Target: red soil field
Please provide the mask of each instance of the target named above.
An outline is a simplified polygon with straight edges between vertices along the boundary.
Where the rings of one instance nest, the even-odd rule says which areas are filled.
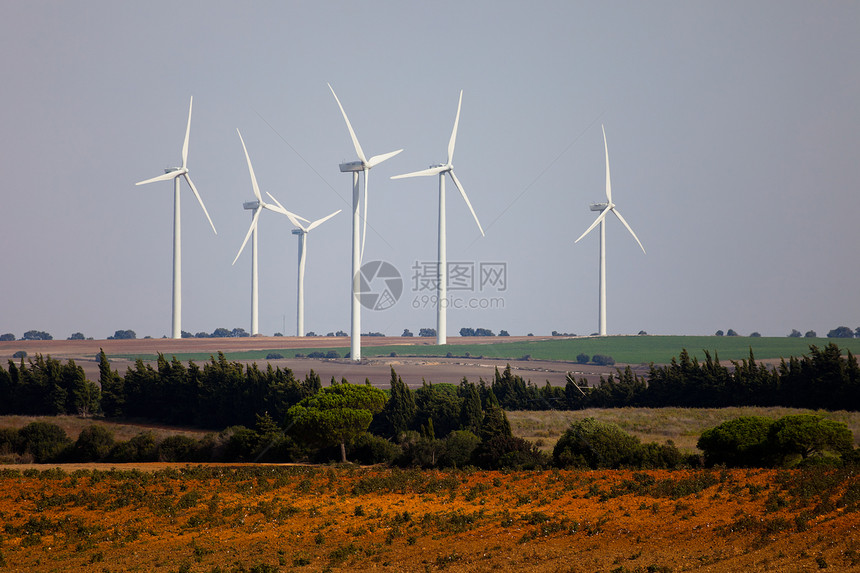
[[[0,470],[0,564],[10,571],[353,571],[361,569],[388,571],[569,571],[573,572],[762,571],[860,571],[860,477],[847,470],[535,471],[531,472],[429,471],[342,467],[270,466],[171,466],[156,464],[108,470]]]

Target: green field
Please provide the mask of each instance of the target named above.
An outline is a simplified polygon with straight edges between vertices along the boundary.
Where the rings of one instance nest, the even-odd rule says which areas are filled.
[[[479,344],[395,346],[362,346],[363,357],[390,356],[393,352],[398,356],[444,357],[449,353],[455,357],[478,357],[515,360],[528,356],[533,360],[576,361],[576,356],[582,353],[592,356],[596,354],[611,356],[618,363],[633,364],[668,363],[685,348],[693,356],[703,360],[705,350],[718,355],[723,362],[748,358],[751,347],[757,359],[775,359],[804,355],[812,344],[822,347],[832,342],[856,355],[860,350],[860,339],[794,338],[782,337],[652,336],[612,336],[606,337],[562,338],[549,340],[506,342],[502,340],[488,344]],[[268,350],[224,353],[229,360],[265,360],[268,354],[277,353],[286,358],[293,358],[298,353],[335,350],[342,356],[349,350],[349,338],[343,338],[335,341],[340,344],[325,348]],[[190,353],[175,355],[181,361],[209,361],[210,353]],[[155,355],[116,355],[111,358],[154,360]],[[365,344],[372,344],[371,340],[365,339]]]

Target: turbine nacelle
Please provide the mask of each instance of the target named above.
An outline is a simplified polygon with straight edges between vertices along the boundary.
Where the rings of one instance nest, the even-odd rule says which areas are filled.
[[[352,162],[341,163],[339,166],[340,172],[360,172],[365,171],[367,167],[365,163],[361,161],[354,161]]]
[[[610,207],[610,203],[601,202],[603,203],[594,203],[590,204],[590,210],[593,211],[602,211],[608,207]],[[614,207],[614,204],[611,206]]]
[[[261,207],[262,205],[261,201],[251,201],[247,202],[243,202],[243,208],[246,210],[255,210]]]

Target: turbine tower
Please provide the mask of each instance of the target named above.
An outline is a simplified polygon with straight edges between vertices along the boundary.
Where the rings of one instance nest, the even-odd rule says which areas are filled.
[[[400,153],[402,149],[379,155],[366,158],[344,109],[330,84],[330,89],[339,107],[345,121],[359,161],[343,163],[339,165],[340,171],[352,173],[353,185],[353,205],[352,242],[351,307],[351,345],[350,356],[352,361],[360,361],[361,357],[360,312],[359,296],[361,287],[360,269],[366,236],[367,218],[368,178],[370,169],[388,159]],[[359,212],[360,202],[359,173],[364,173],[364,220],[362,229]]]
[[[299,223],[297,219],[307,222],[309,221],[297,216],[286,210],[283,206],[272,194],[267,192],[267,193],[277,205],[277,208],[271,208],[287,216],[290,220],[297,228],[292,230],[292,234],[297,235],[299,240],[298,245],[297,312],[297,337],[305,337],[304,320],[304,277],[306,262],[306,248],[307,236],[309,232],[337,214],[341,212],[341,209],[325,217],[309,223],[305,226]]]
[[[463,93],[461,89],[454,125],[448,146],[448,158],[446,163],[434,165],[425,170],[394,176],[390,179],[397,179],[410,177],[439,175],[439,196],[437,294],[437,345],[446,344],[447,340],[446,334],[447,324],[446,312],[447,308],[447,266],[446,239],[445,174],[449,175],[465,201],[483,237],[484,232],[473,208],[460,182],[454,173],[452,162],[458,128]]]
[[[278,208],[266,203],[262,199],[258,184],[246,146],[239,130],[237,129],[243,148],[248,166],[253,190],[256,200],[243,203],[244,209],[252,211],[252,219],[251,224],[242,244],[232,264],[234,265],[243,251],[248,241],[252,236],[251,293],[251,336],[259,334],[258,321],[258,259],[257,248],[258,244],[257,235],[258,222],[261,211],[265,209],[281,212]],[[290,213],[287,215],[298,219],[302,219]],[[284,215],[289,213],[283,208]]]
[[[216,235],[217,232],[199,193],[189,176],[189,171],[187,167],[187,161],[193,100],[193,95],[190,99],[188,120],[185,137],[181,153],[182,163],[180,167],[166,168],[164,174],[135,184],[140,185],[173,179],[174,183],[174,223],[172,317],[171,337],[175,339],[181,338],[181,240],[180,177],[184,177],[197,199]]]
[[[607,336],[606,317],[606,260],[605,237],[605,222],[607,214],[611,211],[629,231],[645,254],[645,250],[635,233],[617,209],[612,201],[608,149],[606,140],[605,129],[602,125],[604,139],[606,163],[606,203],[594,203],[590,205],[590,211],[600,211],[600,214],[591,225],[574,243],[578,242],[600,223],[599,271],[599,336]]]

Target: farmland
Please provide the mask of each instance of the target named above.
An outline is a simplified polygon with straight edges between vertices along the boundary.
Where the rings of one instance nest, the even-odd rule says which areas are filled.
[[[860,564],[860,543],[855,532],[860,524],[860,478],[848,472],[753,470],[618,471],[450,472],[344,467],[315,468],[299,466],[167,467],[156,465],[129,470],[0,470],[0,517],[4,526],[0,560],[9,571],[348,571],[370,568],[385,571],[673,571],[701,569],[710,571],[855,570]]]

